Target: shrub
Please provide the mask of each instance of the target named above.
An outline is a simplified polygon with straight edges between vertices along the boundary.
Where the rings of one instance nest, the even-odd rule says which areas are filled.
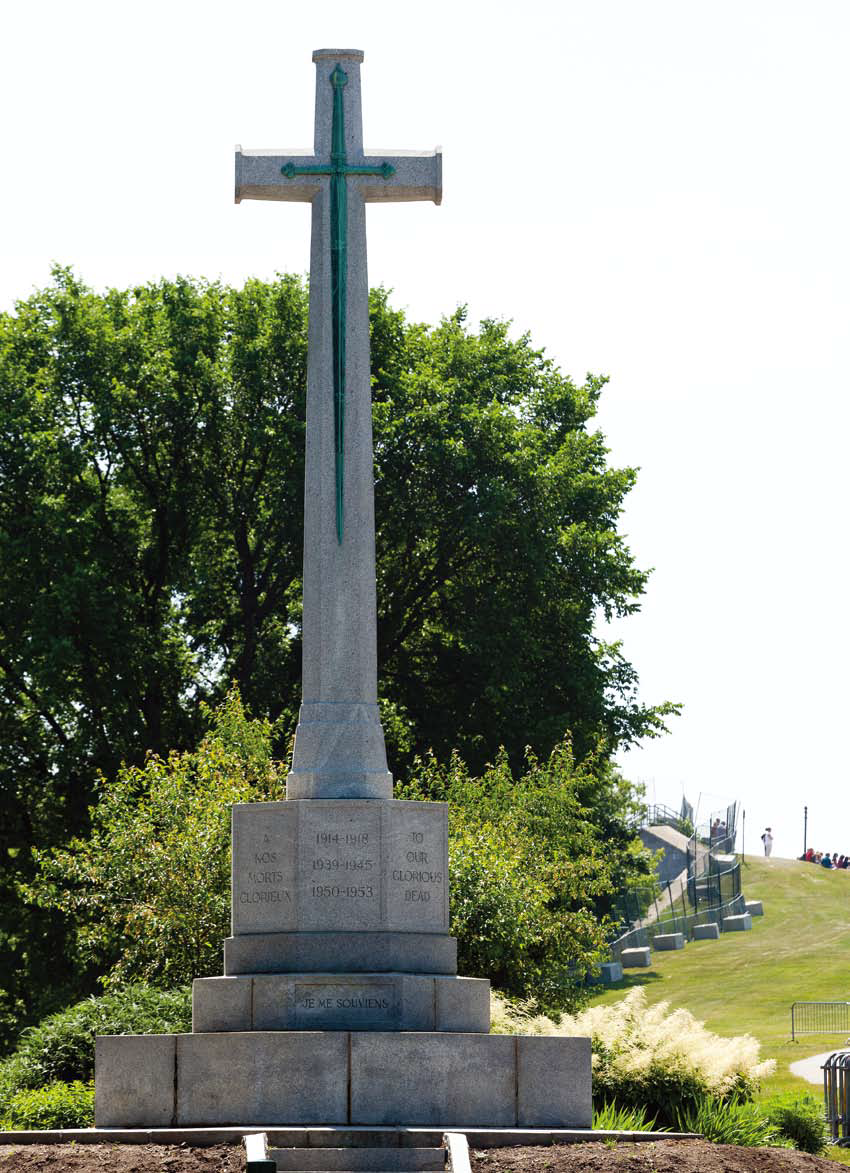
[[[21,1091],[36,1089],[55,1082],[89,1081],[94,1075],[94,1047],[96,1035],[103,1034],[155,1033],[187,1032],[191,1030],[191,995],[189,987],[171,991],[161,991],[142,985],[134,985],[97,998],[89,998],[47,1018],[22,1034],[14,1053],[0,1065],[0,1117],[11,1108],[13,1097]]]
[[[18,1091],[11,1099],[6,1117],[1,1124],[8,1129],[41,1129],[84,1128],[94,1126],[94,1083],[76,1080],[70,1083],[55,1081],[41,1088]]]
[[[211,726],[195,752],[171,753],[166,759],[151,754],[142,767],[121,767],[115,779],[101,780],[98,801],[91,809],[92,832],[87,840],[75,839],[66,847],[34,853],[40,870],[27,891],[29,899],[42,906],[69,913],[81,959],[106,974],[105,985],[118,988],[132,981],[152,982],[168,990],[219,970],[222,940],[230,929],[230,803],[284,798],[284,768],[271,759],[272,728],[268,721],[249,719],[235,688],[216,710],[205,709]]]
[[[586,796],[603,787],[599,777],[606,772],[596,756],[577,761],[568,741],[563,741],[543,760],[529,752],[524,771],[516,777],[503,750],[480,777],[473,777],[457,754],[444,766],[431,755],[416,761],[410,781],[397,785],[396,797],[450,802],[449,864],[451,900],[451,933],[458,938],[459,963],[465,972],[483,974],[513,997],[533,998],[538,1006],[555,1010],[578,1007],[588,997],[583,976],[607,956],[607,931],[610,926],[605,910],[625,877],[648,875],[653,861],[632,832],[621,826],[624,811],[631,811],[632,794],[606,773],[610,809],[603,814],[586,806]]]
[[[824,1152],[827,1146],[827,1132],[823,1103],[813,1096],[806,1094],[799,1096],[792,1092],[782,1096],[774,1097],[764,1102],[761,1106],[771,1123],[783,1137],[792,1142],[798,1150],[818,1155]]]
[[[695,1103],[680,1107],[675,1111],[677,1128],[681,1131],[699,1133],[711,1142],[752,1147],[773,1146],[790,1147],[787,1141],[783,1143],[778,1130],[756,1103],[727,1102],[703,1095]]]

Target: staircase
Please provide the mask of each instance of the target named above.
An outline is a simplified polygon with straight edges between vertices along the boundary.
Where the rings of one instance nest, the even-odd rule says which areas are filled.
[[[311,1130],[294,1137],[292,1130],[251,1134],[245,1137],[246,1173],[445,1173],[447,1165],[447,1147],[442,1133],[421,1131],[414,1133],[394,1129],[376,1130],[329,1129],[326,1136]]]

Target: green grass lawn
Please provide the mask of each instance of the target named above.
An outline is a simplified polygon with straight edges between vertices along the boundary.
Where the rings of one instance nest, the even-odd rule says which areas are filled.
[[[593,999],[594,1004],[616,1001],[633,985],[643,985],[650,1004],[666,999],[674,1007],[685,1007],[718,1035],[752,1034],[761,1042],[763,1057],[776,1059],[776,1073],[764,1083],[763,1097],[791,1089],[821,1095],[819,1088],[790,1074],[789,1063],[808,1056],[843,1048],[847,1039],[841,1035],[805,1035],[791,1043],[790,1008],[793,1001],[850,1001],[850,870],[833,872],[804,862],[747,856],[742,873],[745,898],[764,900],[764,917],[754,919],[751,933],[724,933],[719,940],[689,942],[683,951],[652,953],[652,968],[627,971],[626,978]],[[839,1159],[838,1151],[831,1149],[830,1156]]]

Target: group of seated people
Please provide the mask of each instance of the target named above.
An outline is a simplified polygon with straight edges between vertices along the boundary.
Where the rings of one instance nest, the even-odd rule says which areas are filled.
[[[801,858],[801,860],[818,864],[826,868],[846,868],[850,867],[850,856],[843,855],[824,853],[809,848]]]

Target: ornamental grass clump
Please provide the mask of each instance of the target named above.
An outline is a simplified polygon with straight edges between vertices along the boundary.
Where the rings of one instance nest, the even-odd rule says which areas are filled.
[[[711,1033],[686,1009],[671,1010],[667,1001],[648,1006],[644,990],[635,987],[618,1003],[591,1007],[574,1016],[564,1014],[558,1022],[535,1013],[526,1006],[496,998],[493,1005],[493,1032],[541,1035],[588,1036],[592,1039],[593,1087],[596,1107],[612,1102],[624,1107],[645,1108],[648,1117],[656,1116],[658,1126],[677,1127],[677,1112],[695,1108],[707,1098],[722,1105],[750,1101],[764,1078],[774,1070],[774,1060],[759,1060],[759,1042],[750,1035],[726,1038]]]
[[[686,1009],[671,1010],[667,1001],[648,1006],[644,990],[635,987],[621,1002],[591,1007],[574,1017],[564,1016],[555,1033],[574,1036],[589,1035],[592,1039],[594,1092],[597,1097],[627,1105],[640,1105],[657,1114],[660,1123],[676,1124],[676,1110],[700,1102],[704,1096],[727,1103],[749,1101],[775,1065],[772,1060],[760,1061],[758,1040],[748,1035],[726,1038],[713,1034]]]

